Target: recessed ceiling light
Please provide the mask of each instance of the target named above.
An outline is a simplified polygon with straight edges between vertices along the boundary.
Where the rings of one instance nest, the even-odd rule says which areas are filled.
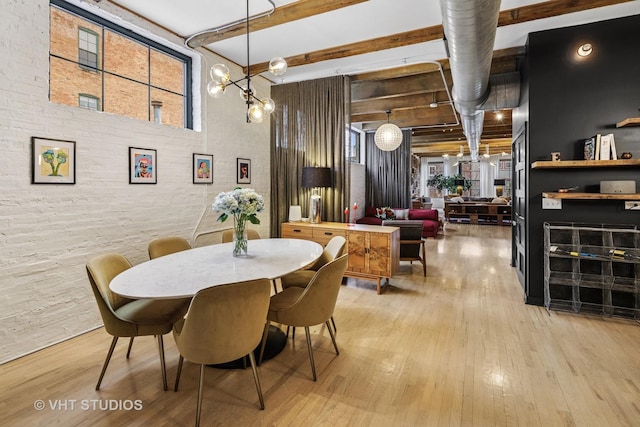
[[[503,118],[503,113],[500,111],[496,111],[496,119],[498,120],[502,120]]]
[[[578,55],[582,57],[586,57],[592,53],[593,49],[592,45],[589,43],[583,43],[577,50]]]

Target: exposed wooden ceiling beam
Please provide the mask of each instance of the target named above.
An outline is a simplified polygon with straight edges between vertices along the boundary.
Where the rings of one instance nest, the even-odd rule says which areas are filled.
[[[324,0],[320,2],[316,0],[298,0],[298,1],[276,8],[273,13],[267,16],[251,20],[249,24],[249,31],[252,32],[321,14],[346,7],[361,3],[368,0]],[[246,25],[244,22],[226,28],[220,31],[210,32],[205,31],[191,39],[190,43],[191,47],[198,47],[246,34]]]

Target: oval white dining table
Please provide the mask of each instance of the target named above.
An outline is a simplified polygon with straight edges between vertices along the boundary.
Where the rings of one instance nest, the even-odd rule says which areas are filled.
[[[160,257],[134,266],[116,276],[110,283],[110,289],[117,294],[134,299],[146,298],[161,299],[192,297],[200,290],[208,287],[262,278],[275,279],[310,264],[319,258],[323,250],[322,246],[312,240],[272,238],[249,240],[248,245],[248,252],[247,256],[233,257],[233,243],[225,243],[195,248]]]

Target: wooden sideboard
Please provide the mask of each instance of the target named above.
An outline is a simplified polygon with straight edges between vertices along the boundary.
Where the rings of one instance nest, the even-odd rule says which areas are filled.
[[[445,217],[447,221],[467,221],[472,224],[511,225],[511,205],[495,203],[467,202],[457,203],[445,202]]]
[[[333,236],[344,236],[347,242],[347,251],[349,255],[348,267],[345,276],[375,281],[377,285],[377,294],[381,293],[385,286],[381,285],[381,280],[386,279],[386,285],[399,268],[400,230],[396,227],[328,222],[313,224],[305,222],[289,222],[281,224],[281,238],[297,238],[311,240],[324,246]]]

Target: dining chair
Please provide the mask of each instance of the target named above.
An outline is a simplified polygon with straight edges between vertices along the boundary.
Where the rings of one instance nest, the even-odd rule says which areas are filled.
[[[420,220],[384,220],[382,226],[394,226],[400,228],[400,250],[399,261],[418,261],[422,264],[423,270],[423,274],[426,278],[426,272],[425,241],[423,237],[423,229],[424,223]]]
[[[200,422],[205,369],[205,365],[226,363],[248,355],[252,369],[261,409],[265,407],[253,351],[260,345],[269,306],[270,286],[268,279],[254,280],[210,287],[197,292],[192,301],[187,316],[174,325],[173,334],[180,356],[174,390],[177,392],[184,359],[200,365],[200,369],[196,415],[196,427]]]
[[[268,321],[264,331],[259,360],[261,361],[266,339],[269,322],[276,322],[284,325],[304,327],[311,367],[313,380],[317,378],[313,354],[309,327],[324,323],[329,331],[336,354],[339,355],[334,333],[329,324],[329,320],[332,316],[334,311],[343,276],[346,270],[348,261],[348,254],[344,254],[338,258],[324,265],[316,272],[307,286],[303,288],[294,286],[287,288],[271,297],[267,317]]]
[[[95,390],[99,389],[119,337],[153,336],[157,337],[162,374],[163,388],[167,390],[166,370],[164,356],[163,335],[169,333],[172,329],[173,323],[184,316],[188,307],[188,300],[173,300],[129,299],[116,294],[109,289],[109,285],[113,278],[122,272],[132,267],[131,263],[122,255],[114,253],[109,253],[91,258],[86,265],[87,274],[103,321],[106,332],[111,334],[113,338]],[[129,358],[131,347],[131,341],[126,356]]]
[[[299,287],[303,288],[307,286],[316,273],[321,267],[343,255],[346,247],[346,239],[342,236],[334,236],[329,241],[325,247],[319,259],[311,266],[305,269],[301,269],[288,274],[280,278],[282,288],[285,289],[291,287]],[[336,324],[332,315],[331,320],[334,331],[337,331]],[[292,334],[295,338],[295,329],[294,327]]]
[[[229,229],[223,231],[221,239],[222,239],[222,243],[226,243],[234,241],[233,240],[233,234],[234,230],[233,229]],[[248,228],[246,229],[247,233],[247,236],[248,240],[252,240],[259,239],[261,238],[258,232],[257,231],[253,229]]]
[[[152,240],[149,244],[148,247],[149,258],[151,259],[181,251],[191,249],[191,246],[187,240],[178,236],[169,236]]]

